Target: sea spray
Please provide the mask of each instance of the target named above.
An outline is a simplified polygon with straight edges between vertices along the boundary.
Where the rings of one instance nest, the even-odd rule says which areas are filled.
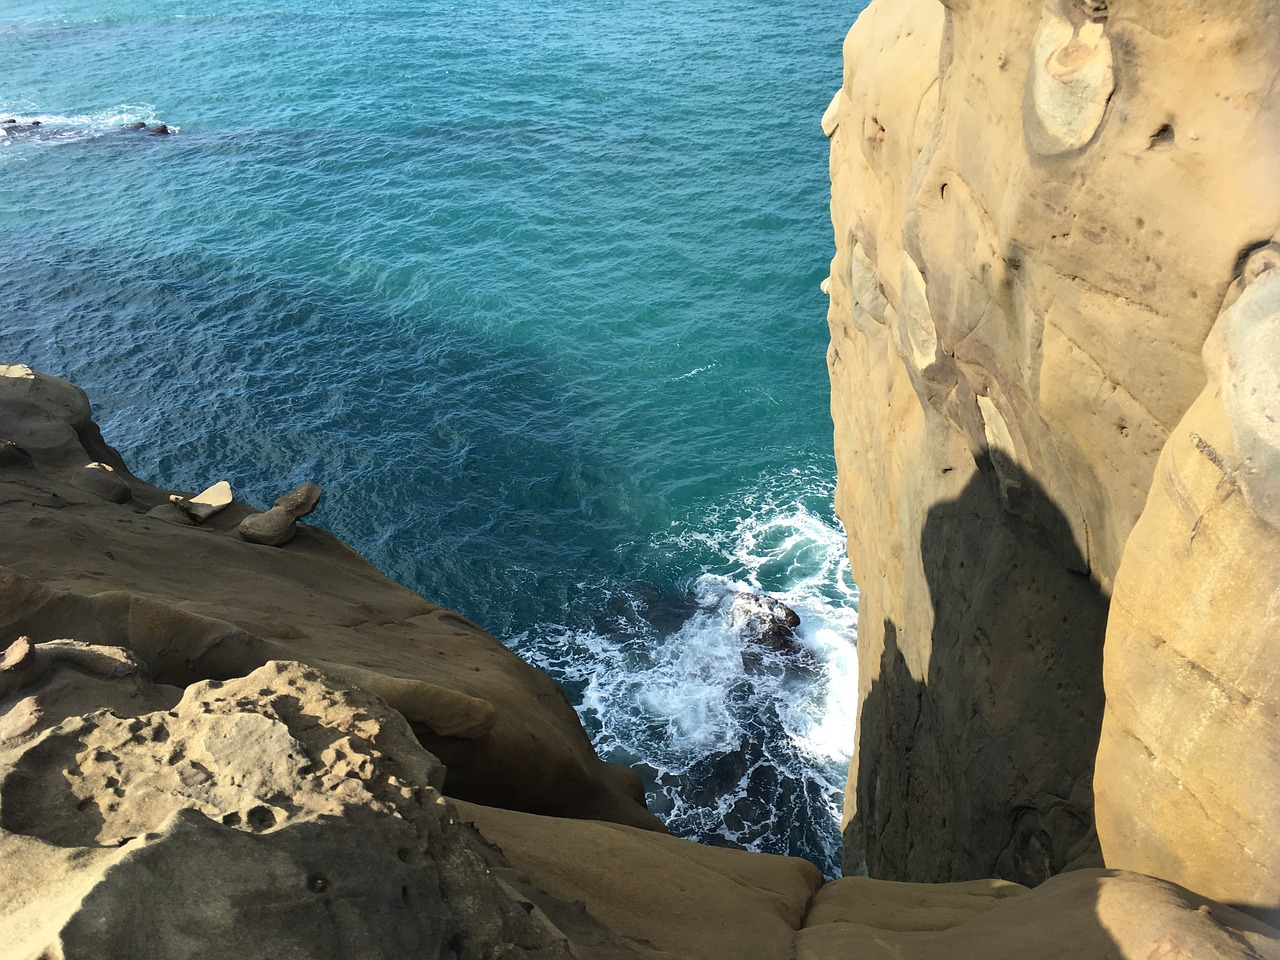
[[[644,776],[650,805],[677,834],[720,845],[810,857],[829,876],[838,875],[843,782],[853,742],[856,689],[856,589],[849,576],[842,531],[830,512],[830,488],[819,476],[799,470],[765,478],[727,504],[702,511],[654,539],[656,551],[698,556],[701,566],[666,593],[650,585],[600,585],[609,615],[587,629],[546,623],[513,639],[513,647],[565,684],[601,756],[636,767]],[[751,638],[743,628],[739,598],[763,593],[783,601],[801,617],[794,643],[778,649]]]

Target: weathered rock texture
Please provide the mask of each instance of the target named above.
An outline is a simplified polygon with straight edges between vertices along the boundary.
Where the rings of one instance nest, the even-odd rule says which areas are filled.
[[[420,747],[403,717],[378,698],[298,663],[271,662],[239,680],[195,683],[181,693],[146,683],[135,657],[117,648],[91,648],[64,640],[41,672],[7,697],[0,771],[0,919],[5,957],[120,958],[308,957],[530,957],[565,960],[572,954],[563,935],[538,911],[531,909],[484,866],[475,843],[440,792],[444,768]],[[84,673],[86,655],[129,664],[137,669],[93,681]],[[85,714],[61,716],[72,703]],[[112,709],[94,710],[105,698]]]
[[[37,642],[66,637],[135,650],[159,681],[182,687],[203,679],[233,679],[273,659],[301,660],[345,676],[384,696],[407,717],[419,737],[448,767],[447,793],[453,796],[554,815],[599,817],[661,830],[659,822],[644,808],[639,775],[599,760],[562,692],[546,675],[523,662],[477,625],[389,581],[342,543],[318,528],[302,525],[285,547],[270,550],[241,540],[235,531],[252,509],[235,501],[197,527],[148,515],[156,506],[186,519],[165,492],[138,480],[100,436],[84,393],[68,382],[18,366],[0,366],[0,442],[0,562],[0,643],[26,634]],[[85,463],[105,462],[131,495],[121,502],[84,483]]]
[[[1173,433],[1160,458],[1148,502],[1128,542],[1117,578],[1105,649],[1107,703],[1095,778],[1098,829],[1107,863],[1168,878],[1215,899],[1247,908],[1273,924],[1280,923],[1280,519],[1276,459],[1280,454],[1280,258],[1272,247],[1252,256],[1204,348],[1209,383]]]
[[[1271,239],[1280,223],[1280,144],[1280,10],[1264,0],[1193,9],[1176,0],[1002,2],[875,0],[851,31],[845,45],[845,81],[822,121],[831,141],[832,211],[837,247],[830,282],[832,408],[840,479],[837,498],[860,588],[860,723],[847,797],[846,866],[897,879],[948,880],[998,876],[1034,883],[1093,856],[1092,770],[1103,713],[1101,659],[1108,604],[1125,544],[1146,501],[1157,457],[1206,381],[1199,351],[1249,251]],[[1139,672],[1109,672],[1124,686],[1111,695],[1142,700]],[[1206,686],[1191,700],[1170,699],[1168,709],[1200,712]],[[1257,631],[1240,660],[1264,656]]]

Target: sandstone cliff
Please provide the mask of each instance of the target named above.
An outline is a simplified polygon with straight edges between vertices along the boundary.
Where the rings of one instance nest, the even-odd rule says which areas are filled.
[[[859,736],[846,799],[846,866],[897,879],[939,881],[996,875],[1033,884],[1104,854],[1107,864],[1148,871],[1275,918],[1279,783],[1274,483],[1277,314],[1269,243],[1280,225],[1280,9],[1262,0],[1195,9],[1175,0],[1046,0],[1038,4],[875,0],[845,41],[845,80],[822,121],[831,140],[832,214],[838,248],[829,280],[832,404],[840,479],[837,498],[861,595]],[[1229,326],[1230,358],[1201,360],[1214,324]],[[1096,823],[1093,779],[1100,735]]]
[[[1124,871],[1080,870],[1031,890],[1000,879],[934,886],[851,878],[828,883],[804,860],[704,847],[668,836],[633,797],[631,775],[596,760],[564,699],[547,678],[521,663],[475,626],[392,585],[322,531],[305,526],[281,548],[246,543],[233,534],[248,508],[234,504],[198,525],[130,473],[91,423],[85,395],[66,382],[9,366],[0,370],[0,513],[5,565],[0,572],[0,956],[17,960],[365,958],[737,958],[829,960],[853,954],[873,960],[1109,956],[1280,957],[1280,931],[1167,882]]]
[[[0,368],[0,958],[514,957],[936,960],[1107,957],[1280,958],[1277,875],[1280,661],[1276,654],[1280,551],[1280,267],[1278,170],[1280,14],[1257,1],[1195,12],[1171,0],[979,5],[966,0],[877,0],[849,34],[844,85],[822,121],[831,139],[837,255],[831,274],[831,366],[842,513],[862,594],[860,744],[851,770],[847,853],[876,876],[824,882],[806,861],[703,847],[668,836],[644,808],[634,774],[599,761],[558,688],[472,623],[389,582],[321,529],[304,525],[281,548],[246,542],[236,534],[249,507],[186,511],[132,473],[101,437],[79,389],[17,365]]]
[[[670,957],[931,960],[935,957],[1145,957],[1174,947],[1196,957],[1280,957],[1280,932],[1171,884],[1117,870],[1081,870],[1031,890],[1003,880],[929,886],[852,878],[825,884],[807,861],[704,847],[666,835],[630,794],[631,777],[596,760],[557,688],[468,622],[389,583],[322,531],[305,526],[280,549],[237,539],[238,504],[196,526],[133,476],[100,437],[82,393],[70,384],[12,365],[0,377],[0,491],[6,564],[0,571],[0,955],[18,960],[263,960],[281,957],[587,957],[665,960]]]

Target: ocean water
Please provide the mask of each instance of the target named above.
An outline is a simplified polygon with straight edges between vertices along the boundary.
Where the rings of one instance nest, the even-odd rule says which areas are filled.
[[[283,0],[7,0],[0,14],[0,118],[42,123],[0,137],[0,358],[71,378],[89,392],[105,434],[140,476],[191,490],[228,478],[239,497],[262,507],[303,479],[326,488],[314,520],[349,542],[390,576],[476,620],[562,681],[601,753],[643,772],[653,807],[681,836],[808,857],[833,875],[838,865],[838,809],[854,727],[856,599],[832,505],[834,474],[827,395],[824,278],[832,251],[822,111],[841,79],[840,45],[860,3],[559,0],[314,2]],[[801,614],[797,649],[780,653],[743,639],[738,594],[768,592]],[[169,124],[171,136],[120,128],[132,122]]]

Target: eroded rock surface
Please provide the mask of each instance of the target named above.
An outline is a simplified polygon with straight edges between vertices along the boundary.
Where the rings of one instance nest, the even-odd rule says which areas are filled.
[[[1263,186],[1280,175],[1280,19],[1271,3],[1253,0],[1193,12],[1175,0],[979,4],[968,0],[875,0],[845,43],[845,80],[822,121],[831,142],[832,212],[837,248],[829,282],[830,368],[839,482],[836,505],[846,528],[860,599],[860,732],[846,800],[846,866],[901,880],[956,880],[994,875],[1033,884],[1072,865],[1096,863],[1091,778],[1103,711],[1101,660],[1108,604],[1127,539],[1145,503],[1159,453],[1206,382],[1199,354],[1229,286],[1280,226],[1280,194]],[[1199,699],[1176,708],[1199,714]]]
[[[540,912],[519,900],[492,875],[440,790],[443,767],[421,748],[403,717],[369,694],[303,664],[274,661],[238,680],[194,683],[170,708],[142,712],[101,710],[71,716],[31,736],[6,737],[0,753],[0,919],[7,956],[84,958],[353,957],[569,958],[565,937]],[[79,664],[63,657],[3,702],[12,709],[21,696],[28,715],[41,715],[41,700],[64,701],[68,682],[87,712],[97,705],[99,685],[78,683]],[[104,658],[133,663],[128,652],[106,649]],[[112,683],[139,684],[133,673]]]
[[[1104,656],[1108,697],[1095,778],[1098,830],[1107,863],[1168,878],[1207,896],[1248,910],[1274,924],[1280,923],[1280,619],[1280,528],[1277,523],[1280,446],[1280,348],[1280,264],[1264,249],[1264,263],[1247,265],[1203,351],[1209,383],[1174,431],[1161,456],[1147,504],[1131,536],[1117,578]]]
[[[407,716],[419,738],[448,765],[448,794],[546,814],[605,818],[661,830],[661,824],[645,809],[639,775],[599,760],[569,703],[551,678],[525,663],[478,626],[386,579],[350,549],[317,527],[299,524],[286,549],[268,550],[240,539],[236,529],[254,510],[233,500],[198,524],[169,498],[179,492],[157,489],[133,476],[93,423],[84,391],[65,381],[18,365],[0,365],[0,441],[0,558],[0,644],[24,635],[39,643],[64,637],[136,650],[162,683],[182,688],[200,680],[237,678],[273,659],[304,660],[380,692]],[[119,503],[84,488],[85,463],[107,464],[131,496]],[[287,518],[302,515],[314,490],[281,498]]]

